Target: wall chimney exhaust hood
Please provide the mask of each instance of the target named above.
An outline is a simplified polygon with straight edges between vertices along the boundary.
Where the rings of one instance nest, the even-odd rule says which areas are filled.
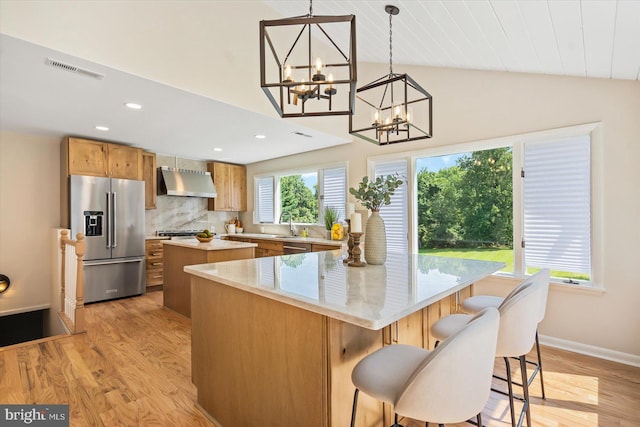
[[[163,166],[158,168],[158,194],[163,195],[213,198],[217,197],[216,190],[210,172],[194,171]]]

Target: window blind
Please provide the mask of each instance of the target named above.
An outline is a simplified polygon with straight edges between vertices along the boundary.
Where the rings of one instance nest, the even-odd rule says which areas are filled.
[[[406,180],[407,174],[407,162],[404,160],[391,162],[379,163],[374,164],[374,173],[375,177],[391,175],[398,172],[406,181],[397,189],[391,197],[391,204],[381,207],[380,214],[384,221],[387,241],[387,251],[408,253],[408,249],[407,186]]]
[[[525,143],[524,148],[524,179],[523,183],[524,213],[524,246],[526,267],[548,268],[565,272],[582,273],[590,274],[591,267],[590,202],[590,136],[581,136],[541,143]]]
[[[274,223],[274,179],[273,175],[268,177],[260,178],[257,179],[257,219],[258,223]]]
[[[346,167],[337,167],[339,168],[322,169],[323,176],[322,180],[323,186],[323,207],[331,206],[339,210],[339,214],[337,220],[341,221],[345,219],[346,196]]]

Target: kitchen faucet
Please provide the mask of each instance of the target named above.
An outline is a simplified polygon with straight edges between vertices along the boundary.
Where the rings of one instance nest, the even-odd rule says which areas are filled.
[[[292,216],[290,212],[286,211],[284,212],[282,212],[280,218],[280,223],[282,223],[282,219],[285,214],[287,214],[289,217],[289,222],[290,234],[291,236],[295,236],[294,230],[292,222]]]

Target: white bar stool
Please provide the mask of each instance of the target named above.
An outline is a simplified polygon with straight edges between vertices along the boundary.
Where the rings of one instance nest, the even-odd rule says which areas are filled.
[[[502,357],[505,362],[507,374],[507,383],[510,409],[512,427],[521,426],[526,414],[527,426],[531,426],[528,386],[525,356],[531,349],[534,343],[542,296],[548,286],[548,270],[539,273],[529,278],[522,283],[505,299],[498,309],[500,316],[500,323],[496,353],[496,357]],[[437,342],[445,340],[463,327],[474,316],[467,314],[452,314],[439,320],[432,325],[431,332]],[[509,357],[519,357],[522,379],[523,397],[518,399],[523,401],[523,407],[517,423],[515,417],[513,386]]]
[[[351,423],[351,427],[355,427],[358,394],[361,390],[368,395],[394,406],[395,418],[394,426],[398,426],[398,415],[424,421],[438,423],[456,423],[465,421],[472,417],[477,417],[478,425],[482,425],[481,412],[489,398],[499,323],[499,313],[495,308],[489,308],[479,313],[435,350],[431,351],[418,347],[400,344],[386,346],[363,358],[352,371],[352,381],[356,388],[354,395]]]
[[[505,298],[497,296],[485,295],[476,295],[466,299],[462,302],[460,307],[463,312],[470,314],[475,314],[488,307],[494,307],[498,308]],[[537,362],[527,360],[526,362],[535,367],[527,381],[529,386],[539,372],[541,389],[542,399],[546,399],[543,376],[541,354],[537,329],[536,328],[535,342],[537,357]],[[548,295],[548,286],[542,296],[542,302],[538,324],[545,318]],[[518,290],[517,286],[512,293]],[[526,283],[522,281],[519,286]]]

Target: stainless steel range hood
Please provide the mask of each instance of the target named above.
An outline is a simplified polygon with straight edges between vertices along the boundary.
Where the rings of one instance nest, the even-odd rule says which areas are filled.
[[[158,194],[164,195],[215,198],[217,194],[210,172],[192,171],[190,170],[171,168],[163,166],[158,168]]]

